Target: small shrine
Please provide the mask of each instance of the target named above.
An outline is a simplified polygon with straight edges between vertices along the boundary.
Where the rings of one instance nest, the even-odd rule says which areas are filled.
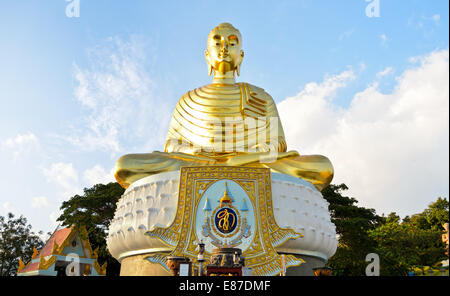
[[[87,237],[87,232],[84,227],[78,230],[72,227],[57,229],[46,242],[43,248],[39,252],[35,247],[34,249],[31,261],[26,264],[19,258],[18,276],[65,276],[69,275],[90,276],[102,276],[106,275],[106,263],[101,266],[97,263],[98,249],[93,250]]]

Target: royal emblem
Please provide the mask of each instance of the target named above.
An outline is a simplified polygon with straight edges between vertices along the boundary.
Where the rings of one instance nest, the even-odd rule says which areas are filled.
[[[202,224],[201,239],[206,241],[210,240],[211,245],[218,247],[236,247],[242,244],[244,238],[244,246],[245,244],[245,239],[250,238],[252,233],[252,229],[248,223],[246,215],[248,211],[247,202],[248,197],[244,191],[239,191],[239,185],[235,182],[231,180],[219,180],[214,186],[220,188],[222,184],[224,184],[223,195],[220,199],[217,198],[217,206],[211,213],[208,191],[205,192],[206,196],[205,204],[203,208],[203,215],[205,215],[204,223]],[[238,198],[241,205],[240,210],[233,205],[233,198],[228,187],[229,182],[235,190],[236,199]]]
[[[232,208],[223,208],[218,211],[215,216],[215,225],[218,230],[226,235],[236,229],[237,222],[236,224],[237,216],[237,215]]]

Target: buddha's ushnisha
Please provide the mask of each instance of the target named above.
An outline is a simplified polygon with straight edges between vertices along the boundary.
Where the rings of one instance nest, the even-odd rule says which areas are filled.
[[[304,156],[295,151],[288,152],[284,134],[276,106],[271,96],[262,89],[247,83],[235,83],[235,74],[239,75],[244,53],[242,49],[242,38],[240,32],[230,24],[222,23],[212,30],[208,36],[206,53],[209,75],[214,74],[212,83],[188,92],[179,99],[174,111],[167,134],[164,152],[155,151],[152,153],[123,155],[116,163],[115,178],[125,189],[132,183],[147,176],[163,172],[178,170],[183,166],[223,165],[229,166],[268,167],[274,172],[298,177],[310,182],[319,190],[325,188],[333,179],[333,167],[328,158],[320,155]]]

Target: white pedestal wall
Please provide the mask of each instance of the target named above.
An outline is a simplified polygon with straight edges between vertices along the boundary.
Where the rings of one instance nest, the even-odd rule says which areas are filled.
[[[172,251],[158,239],[145,235],[146,231],[152,230],[156,227],[169,227],[175,218],[178,198],[179,171],[173,171],[150,176],[133,183],[125,192],[118,202],[115,216],[110,225],[107,245],[111,254],[120,261],[126,257],[164,251],[168,252]],[[335,253],[337,246],[337,241],[335,227],[331,222],[328,210],[328,203],[316,189],[310,183],[290,176],[272,173],[272,187],[274,214],[278,225],[283,228],[291,228],[303,234],[303,238],[288,241],[281,246],[277,247],[278,252],[292,254],[314,256],[322,259],[326,262]]]

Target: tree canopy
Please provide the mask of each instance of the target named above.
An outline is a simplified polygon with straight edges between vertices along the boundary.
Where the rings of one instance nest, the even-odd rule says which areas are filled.
[[[107,249],[106,242],[107,233],[109,225],[114,216],[116,205],[124,190],[117,182],[106,184],[97,184],[90,188],[84,188],[84,195],[76,195],[72,197],[67,201],[63,202],[61,208],[63,212],[57,220],[61,222],[63,226],[69,226],[78,227],[85,226],[87,230],[90,243],[94,249],[99,247],[98,258],[99,265],[107,261],[107,275],[120,275],[120,265],[118,261],[111,256]]]
[[[367,231],[375,229],[382,221],[382,218],[376,214],[374,209],[369,209],[357,206],[358,201],[354,198],[348,197],[341,194],[349,188],[345,184],[335,185],[331,184],[322,191],[323,196],[329,203],[329,209],[331,217],[331,221],[335,224],[337,234],[339,237],[339,242],[337,250],[334,256],[329,261],[329,265],[334,269],[333,274],[338,275],[355,276],[364,275],[367,262],[365,261],[366,255],[373,252],[376,244],[374,240],[367,235]]]
[[[414,215],[410,218],[411,222],[421,229],[430,229],[440,231],[442,231],[442,225],[449,222],[449,202],[446,198],[439,197],[436,201],[430,204],[428,208],[423,211],[422,213]]]
[[[374,230],[367,232],[369,236],[377,241],[376,253],[380,255],[380,271],[381,275],[407,275],[411,270],[419,268],[423,270],[428,267],[439,265],[446,257],[444,252],[445,246],[442,239],[443,224],[448,223],[449,219],[449,202],[444,198],[440,197],[434,202],[430,203],[428,207],[423,212],[410,216],[406,216],[403,220],[395,213],[391,213],[384,219],[384,223]]]
[[[322,191],[324,198],[330,203],[329,208],[332,221],[335,225],[339,240],[338,248],[334,256],[329,259],[329,264],[333,269],[335,275],[358,276],[365,276],[365,269],[368,264],[365,260],[367,254],[372,253],[378,254],[380,258],[380,274],[388,276],[406,275],[415,268],[424,269],[425,266],[434,266],[445,258],[444,247],[441,238],[443,224],[449,221],[449,201],[440,197],[421,213],[410,216],[406,216],[403,220],[394,212],[384,216],[377,215],[374,209],[368,209],[357,206],[357,200],[343,195],[344,191],[348,189],[344,183],[339,185],[331,185]]]
[[[19,264],[19,257],[25,262],[29,262],[33,253],[33,249],[35,246],[38,250],[43,246],[43,242],[38,234],[42,234],[42,231],[37,234],[32,231],[32,226],[28,223],[26,218],[22,216],[15,218],[14,214],[8,213],[6,217],[0,216],[0,276],[12,276],[16,275]]]
[[[390,276],[397,275],[402,275],[406,276],[414,267],[432,266],[445,258],[444,249],[444,245],[441,240],[441,230],[427,229],[422,229],[410,222],[401,222],[398,220],[389,220],[375,229],[369,231],[368,236],[376,241],[376,247],[374,252],[378,254],[380,258],[380,275]]]

